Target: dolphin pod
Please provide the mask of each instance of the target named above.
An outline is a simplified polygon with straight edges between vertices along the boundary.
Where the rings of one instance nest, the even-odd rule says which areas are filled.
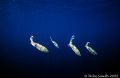
[[[34,37],[32,36],[31,35],[30,40],[31,45],[40,51],[44,53],[48,53],[49,51],[46,47],[34,41],[33,40]],[[69,41],[68,47],[72,48],[71,49],[76,55],[81,56],[80,50],[73,44],[73,39],[74,41],[75,37],[73,34],[71,38],[70,39],[70,43]],[[93,48],[89,46],[90,42],[86,42],[85,46],[84,46],[88,51],[89,52],[93,55],[97,55],[97,53]],[[59,48],[59,47],[58,43],[51,38],[51,37],[50,35],[50,39],[53,45],[57,48]]]

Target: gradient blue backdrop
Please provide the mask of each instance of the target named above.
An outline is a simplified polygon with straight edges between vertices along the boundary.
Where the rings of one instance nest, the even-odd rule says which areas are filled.
[[[40,78],[55,77],[62,77],[73,78],[77,77],[80,78],[84,76],[84,74],[103,74],[118,73],[119,59],[119,48],[120,30],[119,32],[120,26],[120,8],[118,0],[0,0],[0,43],[1,47],[0,54],[1,63],[0,65],[1,71],[3,75],[1,76],[12,77],[31,77],[35,78],[35,76]],[[47,47],[50,52],[46,54],[40,52],[30,45],[29,37],[33,35],[35,41],[40,43]],[[75,39],[73,43],[80,49],[82,57],[77,56],[67,45],[72,35],[75,35]],[[87,41],[91,41],[91,46],[97,51],[98,55],[96,56],[91,55],[85,48],[84,46]],[[50,40],[50,35],[59,45],[61,49],[56,49]]]

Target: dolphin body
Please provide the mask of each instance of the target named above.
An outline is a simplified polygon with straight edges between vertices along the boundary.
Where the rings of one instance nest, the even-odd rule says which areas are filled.
[[[47,48],[44,46],[40,44],[33,41],[33,38],[35,37],[31,36],[30,39],[31,45],[37,49],[42,52],[47,53],[49,52]]]
[[[58,44],[56,43],[58,42],[53,41],[50,35],[50,39],[56,48],[59,48]]]
[[[90,42],[87,42],[85,45],[86,48],[91,54],[96,55],[97,55],[97,53],[93,48],[89,46]]]
[[[76,54],[79,56],[81,56],[81,54],[78,48],[72,43],[73,39],[75,39],[75,36],[73,35],[70,40],[69,44],[68,45],[74,52]]]

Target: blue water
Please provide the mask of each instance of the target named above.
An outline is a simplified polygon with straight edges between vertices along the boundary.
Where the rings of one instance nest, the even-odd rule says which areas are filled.
[[[115,1],[111,0],[90,0],[92,1],[86,0],[74,0],[76,1],[68,0],[26,0],[0,0],[0,34],[1,54],[0,53],[1,59],[1,66],[3,74],[5,74],[9,77],[36,77],[42,78],[49,77],[67,77],[71,78],[76,77],[81,77],[85,74],[101,73],[106,74],[105,72],[113,72],[118,73],[118,67],[119,59],[118,54],[120,34],[119,28],[120,24],[120,15],[119,8],[120,10],[119,2],[116,0]],[[45,46],[49,49],[49,53],[45,54],[39,51],[30,45],[30,41],[29,39],[32,34],[35,41]],[[75,35],[75,39],[73,42],[80,50],[82,56],[77,56],[67,45],[72,35]],[[97,51],[98,55],[96,56],[92,55],[88,52],[84,46],[87,41],[91,42],[91,46]],[[50,36],[59,44],[60,48],[56,49],[50,40]],[[114,67],[113,69],[110,67]]]

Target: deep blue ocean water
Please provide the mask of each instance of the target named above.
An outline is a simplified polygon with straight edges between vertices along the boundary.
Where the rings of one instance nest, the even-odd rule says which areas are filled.
[[[118,71],[119,63],[119,48],[120,30],[119,32],[120,26],[120,8],[118,0],[85,0],[0,0],[0,41],[1,47],[0,56],[1,62],[0,66],[2,74],[4,74],[0,76],[14,77],[29,78],[31,77],[36,78],[36,77],[41,78],[52,78],[57,77],[76,78],[74,77],[82,78],[86,74],[117,74],[119,70]],[[30,43],[29,37],[33,34],[35,41],[45,46],[49,49],[49,53],[43,53],[34,48]],[[72,35],[75,35],[75,40],[72,42],[78,47],[80,51],[82,56],[77,56],[68,46],[69,41]],[[86,50],[85,45],[87,41],[91,42],[90,46],[91,46],[97,51],[98,55],[96,56],[92,55]],[[59,44],[60,48],[58,49],[54,47],[50,40],[50,36]]]

